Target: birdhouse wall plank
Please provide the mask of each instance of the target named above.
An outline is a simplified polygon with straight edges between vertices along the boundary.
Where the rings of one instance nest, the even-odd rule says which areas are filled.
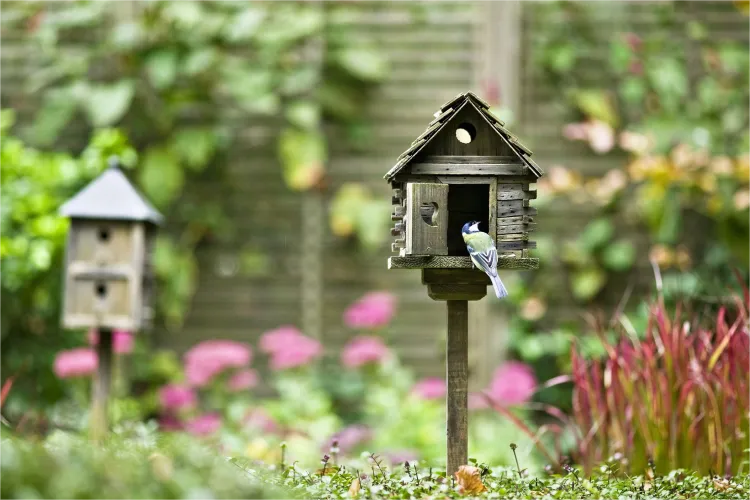
[[[443,184],[419,183],[408,183],[406,187],[406,255],[448,255],[447,237],[448,217],[449,212],[448,201],[448,186]],[[432,209],[429,214],[424,211]]]
[[[453,164],[431,163],[416,163],[412,164],[410,170],[412,174],[417,175],[423,174],[432,175],[444,175],[448,174],[455,175],[479,175],[483,176],[516,175],[523,175],[527,167],[521,162],[513,164]]]

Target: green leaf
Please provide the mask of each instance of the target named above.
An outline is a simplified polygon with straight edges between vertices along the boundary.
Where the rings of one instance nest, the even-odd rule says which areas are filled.
[[[630,269],[634,263],[636,255],[635,247],[631,242],[624,240],[619,240],[607,246],[604,250],[602,257],[605,267],[614,271],[624,271]]]
[[[627,71],[633,58],[633,53],[626,41],[621,38],[617,38],[610,45],[610,52],[609,61],[612,69],[618,73],[623,73]]]
[[[571,44],[561,44],[555,47],[551,47],[547,56],[549,66],[558,73],[564,74],[570,71],[574,67],[577,57],[575,47]]]
[[[218,57],[217,51],[213,47],[208,47],[193,51],[192,51],[187,55],[182,65],[182,69],[186,75],[193,76],[203,73],[210,69],[214,64]]]
[[[643,104],[643,99],[646,95],[646,84],[643,78],[636,76],[625,76],[620,84],[620,95],[625,103],[634,106],[639,106]]]
[[[225,36],[228,41],[235,42],[246,41],[253,37],[266,17],[266,11],[264,6],[256,4],[247,7],[240,13],[235,16],[232,22],[227,25],[225,29]]]
[[[679,235],[679,230],[681,223],[681,213],[682,209],[681,202],[682,194],[675,188],[668,190],[663,201],[663,211],[661,215],[657,236],[658,243],[671,244],[676,242]]]
[[[313,129],[319,126],[320,120],[320,107],[316,102],[308,100],[301,100],[290,103],[287,107],[286,112],[286,116],[290,123],[304,129]]]
[[[574,101],[583,114],[591,118],[602,121],[613,127],[617,126],[619,120],[616,111],[613,106],[609,95],[605,90],[581,90],[574,93]]]
[[[88,94],[83,101],[87,113],[90,120],[94,126],[99,127],[112,125],[119,121],[125,114],[129,107],[133,97],[135,88],[133,82],[129,80],[125,80],[112,84],[106,84],[90,85],[88,89]]]
[[[688,84],[686,72],[684,65],[675,58],[662,57],[650,61],[647,65],[646,73],[652,86],[658,95],[660,103],[666,111],[675,112],[679,109],[680,104],[683,98],[687,95],[688,89]]]
[[[609,219],[601,218],[593,221],[587,225],[582,233],[579,237],[579,241],[581,244],[583,249],[589,252],[595,251],[605,245],[612,237],[614,233],[614,228],[612,223]]]
[[[723,71],[730,73],[745,73],[746,77],[748,62],[747,51],[747,47],[729,43],[725,43],[719,47],[719,59],[720,59]]]
[[[171,50],[160,50],[149,55],[145,60],[144,64],[146,72],[150,80],[154,87],[161,90],[168,87],[174,83],[177,72],[177,66],[178,60],[176,51]]]
[[[174,133],[172,148],[186,165],[194,171],[200,171],[205,168],[215,151],[217,146],[216,137],[212,129],[208,128],[195,128],[180,129]]]
[[[63,129],[68,124],[75,114],[77,106],[76,102],[72,97],[72,93],[69,88],[61,88],[51,90],[45,93],[43,103],[32,124],[29,130],[31,137],[31,142],[39,146],[48,146],[54,143]]]
[[[372,251],[381,247],[385,242],[388,236],[388,227],[391,221],[390,214],[390,204],[386,201],[378,199],[371,199],[360,205],[357,221],[357,235],[360,242],[365,250]]]
[[[346,237],[350,236],[356,232],[359,221],[359,208],[365,203],[369,196],[367,191],[363,185],[359,183],[344,183],[335,194],[329,206],[329,217],[331,230],[334,235],[341,237]]]
[[[571,278],[572,292],[576,299],[583,301],[587,301],[593,298],[604,286],[606,282],[606,274],[601,269],[595,268],[589,268],[574,273]]]
[[[279,155],[281,160],[284,178],[288,186],[295,190],[304,191],[316,185],[320,180],[325,170],[324,164],[327,159],[327,148],[325,138],[320,131],[304,131],[288,128],[281,133],[279,140]]]
[[[339,51],[336,55],[336,60],[341,67],[357,79],[367,82],[378,82],[383,80],[387,73],[388,69],[388,64],[386,60],[380,53],[373,49],[364,47],[350,47]]]
[[[180,165],[176,154],[169,148],[157,146],[148,149],[139,170],[139,183],[148,199],[153,202],[155,206],[164,209],[177,198],[184,185],[184,172]]]

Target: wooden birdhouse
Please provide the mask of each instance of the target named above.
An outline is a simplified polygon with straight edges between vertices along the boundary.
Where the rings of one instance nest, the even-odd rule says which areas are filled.
[[[71,219],[66,250],[63,325],[67,328],[87,328],[139,330],[149,324],[153,315],[154,274],[151,262],[157,226],[162,220],[161,214],[146,201],[131,184],[119,168],[117,160],[112,158],[108,169],[62,206],[59,213]]]
[[[544,172],[530,159],[531,151],[522,144],[505,128],[505,124],[490,112],[488,104],[471,92],[459,95],[442,106],[425,130],[399,158],[395,165],[384,177],[392,185],[395,227],[391,231],[396,238],[391,248],[400,255],[389,260],[389,268],[471,268],[460,230],[467,221],[480,221],[479,229],[486,232],[495,240],[502,267],[530,268],[535,264],[525,259],[529,250],[537,246],[528,236],[535,226],[536,209],[530,206],[537,193],[530,187]],[[513,267],[507,261],[511,258],[520,258]]]

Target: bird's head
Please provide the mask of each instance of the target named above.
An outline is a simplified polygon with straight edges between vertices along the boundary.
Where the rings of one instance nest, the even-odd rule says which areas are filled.
[[[462,234],[470,234],[478,232],[480,232],[479,227],[478,227],[480,223],[479,221],[473,221],[465,223],[462,229]]]

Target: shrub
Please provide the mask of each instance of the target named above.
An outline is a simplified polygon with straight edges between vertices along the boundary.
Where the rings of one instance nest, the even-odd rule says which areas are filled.
[[[662,471],[684,468],[703,474],[736,474],[746,454],[750,406],[750,362],[747,300],[736,299],[736,310],[720,309],[711,328],[683,320],[679,307],[671,320],[661,299],[651,305],[645,339],[624,335],[617,344],[602,337],[607,353],[602,361],[584,362],[577,348],[572,349],[572,366],[574,383],[573,416],[579,431],[576,458],[588,471],[611,455],[626,458],[625,469],[639,474],[650,466]],[[727,315],[736,314],[736,319],[728,322]]]

